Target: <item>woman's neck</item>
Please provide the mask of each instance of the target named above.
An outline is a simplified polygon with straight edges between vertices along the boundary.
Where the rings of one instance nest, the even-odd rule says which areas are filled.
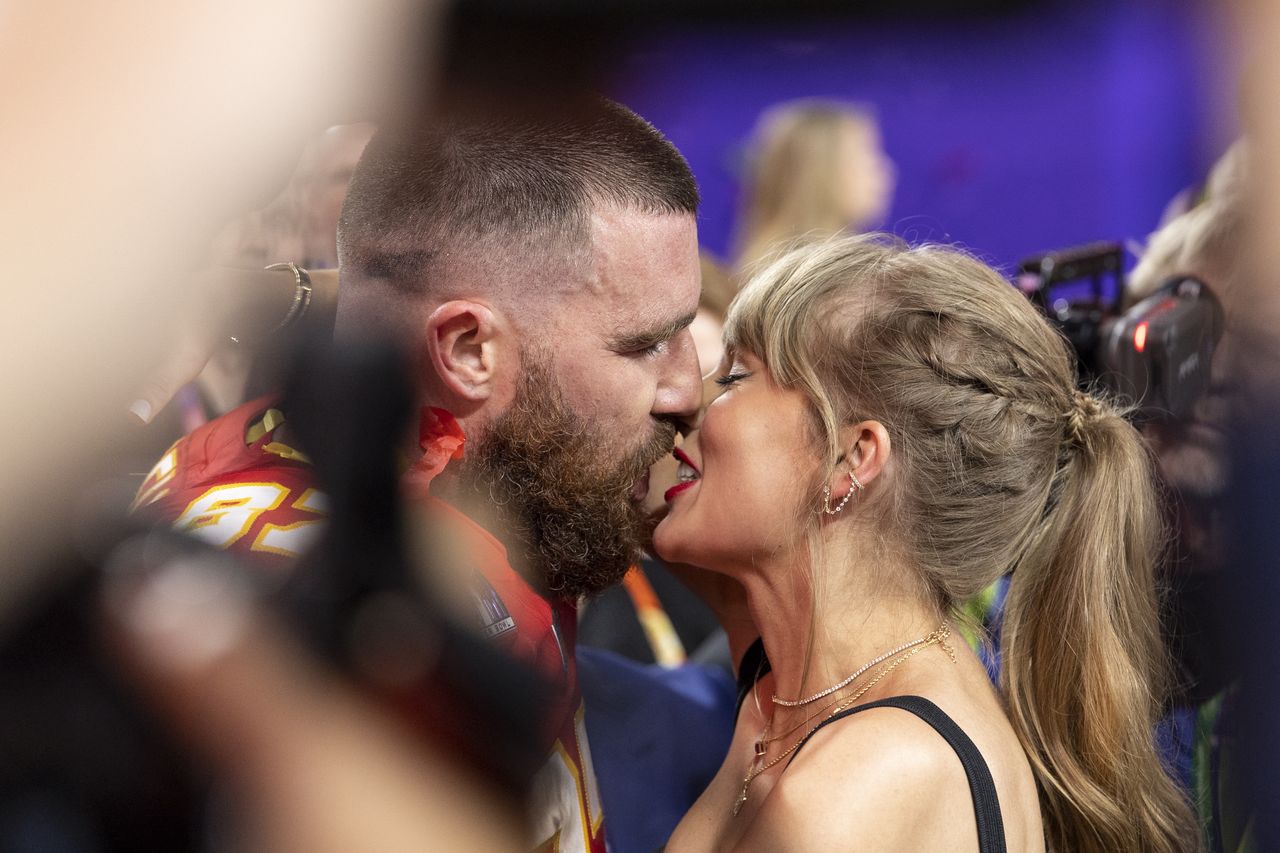
[[[892,581],[916,577],[910,567],[879,564],[873,573],[856,555],[832,555],[809,574],[793,559],[790,565],[762,566],[743,581],[752,615],[761,633],[774,675],[774,692],[778,697],[792,700],[806,698],[841,681],[866,664],[902,645],[925,637],[937,628],[942,617],[914,583]],[[810,593],[809,577],[819,578],[816,594]],[[857,680],[865,686],[869,675]]]

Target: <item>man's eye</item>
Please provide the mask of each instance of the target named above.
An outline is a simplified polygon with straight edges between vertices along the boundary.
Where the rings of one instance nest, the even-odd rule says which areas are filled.
[[[749,372],[731,372],[714,380],[716,384],[722,388],[728,388],[751,375]]]
[[[649,345],[635,351],[636,354],[644,356],[655,356],[663,354],[668,350],[670,344],[670,340],[663,340]]]

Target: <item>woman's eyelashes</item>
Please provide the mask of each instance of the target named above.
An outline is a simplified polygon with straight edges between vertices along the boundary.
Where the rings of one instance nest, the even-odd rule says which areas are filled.
[[[738,382],[749,377],[752,374],[748,371],[732,371],[723,376],[717,377],[714,381],[719,387],[727,389],[731,387]]]

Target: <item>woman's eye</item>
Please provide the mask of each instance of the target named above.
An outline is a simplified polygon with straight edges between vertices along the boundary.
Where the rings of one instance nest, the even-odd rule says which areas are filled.
[[[714,380],[716,384],[722,388],[728,388],[751,375],[749,372],[731,372]]]

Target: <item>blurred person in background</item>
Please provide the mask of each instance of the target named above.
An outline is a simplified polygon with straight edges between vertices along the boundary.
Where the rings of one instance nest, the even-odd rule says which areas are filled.
[[[1169,733],[1178,732],[1165,747],[1170,765],[1185,777],[1196,800],[1209,849],[1227,851],[1249,849],[1252,817],[1235,781],[1220,771],[1238,759],[1239,741],[1230,724],[1239,704],[1232,684],[1239,674],[1230,657],[1230,610],[1236,597],[1229,496],[1232,488],[1231,461],[1228,448],[1232,417],[1241,410],[1249,357],[1241,332],[1249,306],[1241,300],[1250,227],[1249,143],[1241,139],[1218,161],[1192,207],[1168,221],[1151,237],[1146,251],[1130,276],[1124,300],[1133,305],[1175,279],[1191,276],[1206,286],[1220,312],[1220,333],[1210,360],[1209,386],[1186,418],[1159,418],[1143,425],[1143,434],[1152,448],[1161,480],[1168,486],[1167,507],[1173,540],[1167,554],[1165,632],[1179,668]]]
[[[1276,532],[1280,525],[1274,486],[1280,478],[1280,455],[1276,441],[1276,426],[1280,418],[1280,243],[1274,238],[1280,228],[1280,80],[1280,4],[1247,0],[1231,4],[1242,54],[1249,60],[1242,85],[1241,119],[1248,145],[1248,233],[1232,300],[1235,304],[1233,378],[1235,390],[1227,441],[1220,443],[1229,460],[1225,520],[1230,550],[1221,591],[1227,601],[1221,635],[1234,676],[1234,715],[1219,726],[1236,738],[1239,746],[1232,762],[1220,765],[1221,777],[1238,796],[1237,818],[1252,817],[1252,850],[1280,850],[1280,775],[1280,731],[1276,724],[1276,710],[1280,705],[1280,655],[1273,637],[1280,620],[1280,572],[1276,571]]]
[[[1248,228],[1229,300],[1228,330],[1234,355],[1229,366],[1232,404],[1226,441],[1189,436],[1203,445],[1187,456],[1200,459],[1214,475],[1220,458],[1204,452],[1223,450],[1228,461],[1221,519],[1227,533],[1228,558],[1214,596],[1223,598],[1225,620],[1217,632],[1234,682],[1225,710],[1235,711],[1218,722],[1218,729],[1238,745],[1238,750],[1220,752],[1221,803],[1235,813],[1222,818],[1218,837],[1231,842],[1230,830],[1249,824],[1248,843],[1239,849],[1265,851],[1280,849],[1280,779],[1274,770],[1280,761],[1280,732],[1276,725],[1276,709],[1280,704],[1280,658],[1274,640],[1275,625],[1280,624],[1280,574],[1276,570],[1276,530],[1280,528],[1274,484],[1280,479],[1280,457],[1275,438],[1280,411],[1280,246],[1274,237],[1280,227],[1280,47],[1280,6],[1272,2],[1246,2],[1229,4],[1235,20],[1240,52],[1248,60],[1241,86],[1241,122],[1247,142],[1244,181]]]
[[[1130,276],[1124,299],[1129,306],[1145,298],[1175,277],[1194,277],[1208,286],[1222,312],[1222,334],[1214,348],[1209,389],[1196,403],[1190,421],[1154,421],[1144,429],[1157,454],[1161,474],[1191,506],[1185,509],[1179,526],[1200,570],[1220,570],[1227,554],[1220,522],[1221,500],[1229,487],[1229,463],[1226,452],[1227,426],[1239,386],[1239,340],[1236,332],[1240,325],[1239,281],[1246,244],[1249,196],[1240,184],[1246,182],[1246,142],[1237,142],[1215,167],[1200,202],[1165,225],[1150,238],[1149,246]]]
[[[188,325],[183,346],[192,349],[206,344],[211,350],[197,377],[171,392],[159,388],[144,392],[144,398],[135,403],[134,414],[149,424],[158,416],[177,423],[152,425],[149,434],[166,433],[169,442],[253,398],[266,393],[277,376],[270,368],[254,371],[257,359],[280,361],[293,337],[258,333],[221,334],[206,343],[199,331],[210,326],[209,312],[229,312],[244,299],[228,289],[227,282],[241,280],[245,287],[291,287],[289,273],[255,276],[251,273],[286,259],[311,272],[312,291],[306,308],[314,325],[318,317],[332,317],[333,287],[318,271],[337,269],[337,223],[353,170],[375,129],[370,123],[334,125],[308,141],[285,189],[267,207],[249,212],[225,226],[213,240],[208,263],[212,268],[204,274],[202,285],[211,286],[215,297],[200,309],[201,315]],[[166,412],[166,392],[174,396],[173,407]],[[169,372],[185,363],[178,356]],[[211,281],[215,275],[221,279],[221,286]],[[268,316],[281,319],[288,312]]]
[[[747,150],[747,167],[733,268],[740,275],[780,245],[799,238],[820,240],[842,232],[856,233],[880,225],[889,211],[895,182],[895,166],[883,150],[879,124],[870,112],[854,105],[822,100],[799,100],[776,105],[762,114]]]
[[[234,267],[260,268],[282,259],[290,259],[308,270],[337,268],[338,264],[337,249],[337,224],[350,180],[360,156],[376,129],[370,123],[332,126],[308,141],[285,189],[266,207],[249,213],[226,226],[215,239],[211,252],[212,264]]]

